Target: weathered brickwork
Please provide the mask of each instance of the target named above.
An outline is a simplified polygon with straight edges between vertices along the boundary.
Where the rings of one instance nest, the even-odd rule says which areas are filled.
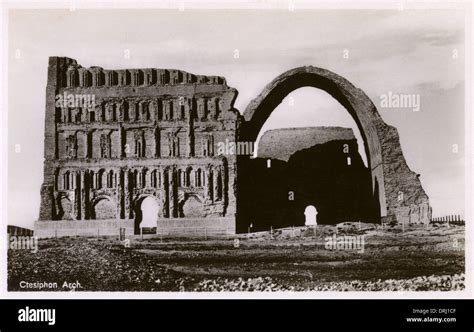
[[[224,78],[215,76],[200,76],[177,70],[148,69],[104,70],[98,67],[83,68],[70,58],[51,57],[49,61],[46,104],[44,182],[41,191],[40,221],[55,220],[133,220],[143,198],[152,197],[157,200],[159,207],[159,218],[228,218],[228,228],[232,233],[235,226],[235,177],[236,161],[235,156],[216,156],[216,143],[224,140],[235,141],[241,115],[232,107],[237,91],[227,86]],[[83,99],[73,105],[63,102],[70,96],[78,96]]]

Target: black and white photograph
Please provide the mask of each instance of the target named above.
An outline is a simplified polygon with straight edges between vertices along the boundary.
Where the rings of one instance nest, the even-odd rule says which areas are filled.
[[[471,297],[467,239],[472,207],[471,16],[471,2],[382,2],[365,5],[288,1],[204,3],[187,2],[55,1],[35,4],[7,2],[3,6],[3,21],[2,160],[2,254],[5,268],[3,297],[100,298],[110,295],[160,297],[188,296],[267,297],[389,297]]]

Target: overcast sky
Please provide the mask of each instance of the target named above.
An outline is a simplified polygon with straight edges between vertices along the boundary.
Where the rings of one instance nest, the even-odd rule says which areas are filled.
[[[47,62],[49,56],[69,56],[86,67],[95,65],[110,69],[129,68],[179,68],[193,73],[225,76],[228,84],[240,91],[235,105],[242,113],[250,100],[258,95],[266,84],[283,72],[295,67],[311,65],[328,69],[344,77],[363,90],[373,100],[385,122],[398,128],[404,154],[410,168],[421,175],[421,181],[433,207],[434,215],[464,214],[464,12],[458,11],[414,10],[367,11],[337,10],[298,11],[240,10],[214,11],[190,10],[148,10],[49,10],[13,11],[9,18],[9,204],[9,223],[31,227],[38,216],[43,167],[43,142]],[[346,111],[326,93],[312,88],[302,88],[291,93],[274,112],[263,128],[334,125],[354,128],[360,138],[355,124]],[[420,95],[421,107],[417,113],[407,108],[380,108],[380,97],[388,92]],[[21,144],[21,153],[14,153],[15,144]],[[453,153],[453,144],[458,144],[459,152]],[[130,51],[130,58],[123,57],[126,50]]]

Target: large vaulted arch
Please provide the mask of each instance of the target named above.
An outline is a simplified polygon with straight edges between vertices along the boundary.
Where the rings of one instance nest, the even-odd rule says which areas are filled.
[[[302,87],[312,87],[324,90],[342,104],[356,122],[363,139],[371,176],[374,199],[378,201],[381,216],[400,222],[428,222],[431,216],[428,198],[423,189],[417,175],[408,168],[401,149],[396,128],[388,125],[382,119],[373,103],[367,95],[344,78],[328,70],[311,66],[294,68],[282,74],[268,84],[258,96],[250,102],[244,113],[245,122],[242,126],[240,140],[247,141],[255,141],[262,127],[273,111],[290,92]]]

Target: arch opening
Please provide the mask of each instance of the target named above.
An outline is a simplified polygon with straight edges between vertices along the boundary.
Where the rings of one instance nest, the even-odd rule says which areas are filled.
[[[156,199],[150,196],[146,196],[138,200],[135,213],[135,234],[140,234],[140,228],[144,235],[150,233],[152,234],[156,232],[160,210],[160,206]]]
[[[250,103],[244,113],[245,122],[241,132],[240,141],[256,141],[269,118],[288,95],[301,88],[314,88],[327,93],[340,104],[353,120],[363,143],[351,150],[357,150],[355,155],[347,155],[335,153],[340,147],[335,143],[331,142],[306,149],[288,161],[288,165],[277,160],[272,160],[272,166],[263,177],[259,170],[257,176],[250,174],[261,167],[258,162],[259,152],[256,159],[240,158],[239,178],[244,179],[239,192],[245,197],[250,191],[245,185],[260,182],[262,190],[259,194],[264,197],[269,206],[279,207],[281,203],[286,205],[286,211],[279,211],[283,218],[295,225],[304,224],[305,220],[301,213],[305,206],[312,205],[318,206],[318,222],[331,223],[361,220],[379,222],[381,216],[386,215],[385,196],[383,183],[384,177],[380,142],[375,123],[381,119],[370,99],[359,89],[343,78],[329,71],[313,67],[301,67],[289,71],[279,76],[264,88],[261,94]],[[258,211],[258,207],[249,202],[238,203],[239,218],[246,219],[245,225],[251,217],[246,211]],[[269,208],[259,216],[265,228],[269,227],[267,221],[275,225],[275,213]],[[270,193],[265,188],[285,177],[291,177],[295,173],[300,174]],[[374,195],[374,178],[378,179],[378,193]],[[346,190],[340,191],[332,189],[349,183]],[[295,192],[293,200],[286,200],[289,191]],[[320,181],[313,190],[308,190],[308,183],[312,184]],[[342,172],[342,176],[332,176],[335,169]],[[318,180],[313,174],[317,173],[323,174]],[[361,155],[366,156],[366,163],[362,162]],[[299,216],[293,215],[295,210],[299,210]],[[309,168],[303,170],[302,166],[309,164]],[[343,200],[343,205],[339,207],[337,202]],[[351,172],[346,172],[348,166],[352,167]],[[342,209],[348,213],[337,214]],[[325,175],[332,183],[324,180]],[[379,198],[377,205],[372,201]],[[364,193],[361,201],[359,193]],[[359,149],[365,153],[358,154]],[[261,201],[257,203],[266,205]]]
[[[318,214],[317,210],[314,206],[310,205],[309,205],[305,208],[304,212],[305,218],[305,225],[308,226],[316,226],[317,224],[317,214]]]
[[[312,87],[326,92],[341,104],[351,116],[355,122],[363,139],[369,168],[373,168],[377,162],[381,162],[381,157],[380,144],[375,130],[367,117],[358,113],[349,99],[351,94],[343,89],[339,83],[343,82],[362,95],[362,91],[356,88],[342,77],[323,69],[312,67],[300,67],[282,74],[269,84],[265,88],[261,94],[249,104],[244,113],[244,117],[246,121],[243,135],[246,140],[255,142],[263,126],[275,109],[280,105],[284,98],[297,89],[305,87]],[[365,107],[369,107],[373,105],[369,98],[363,94],[367,101],[364,101]]]
[[[302,87],[291,92],[283,98],[281,103],[276,107],[267,119],[257,135],[253,157],[266,157],[266,154],[260,155],[258,151],[262,137],[270,131],[277,131],[283,129],[299,129],[304,132],[303,128],[317,128],[326,129],[318,134],[327,136],[326,140],[342,138],[355,138],[357,142],[358,151],[366,167],[368,166],[367,160],[369,155],[365,148],[365,143],[359,128],[354,120],[342,105],[330,95],[323,90],[310,87]],[[319,140],[312,136],[307,145],[302,142],[305,137],[301,137],[298,143],[299,149],[311,146],[311,141]],[[337,130],[338,127],[344,129],[348,129],[338,135],[337,132],[330,132],[331,128]]]

